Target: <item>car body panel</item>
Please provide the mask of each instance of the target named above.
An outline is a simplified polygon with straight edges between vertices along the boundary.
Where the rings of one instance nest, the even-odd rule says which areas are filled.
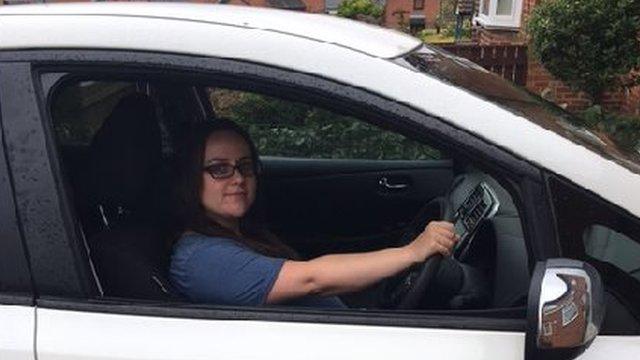
[[[524,333],[509,332],[366,326],[281,322],[185,319],[92,313],[38,308],[38,339],[37,344],[39,360],[102,359],[153,359],[160,360],[183,359],[260,359],[264,358],[293,359],[374,359],[387,360],[391,358],[413,359],[442,357],[449,359],[508,360],[523,358],[524,350]]]
[[[605,336],[599,335],[593,342],[586,352],[579,357],[580,360],[600,360],[623,359],[632,359],[637,358],[640,353],[640,336]]]
[[[213,24],[248,30],[254,33],[274,32],[348,48],[380,58],[391,58],[399,56],[421,45],[419,40],[406,34],[376,26],[355,22],[342,18],[309,13],[296,13],[294,17],[290,11],[274,9],[266,10],[269,16],[265,16],[265,9],[253,7],[219,6],[196,4],[144,4],[111,3],[88,7],[81,4],[68,4],[52,6],[15,6],[3,10],[2,14],[23,15],[84,15],[88,18],[96,17],[95,24],[100,24],[99,17],[113,18],[124,17],[143,19],[160,19],[169,20],[173,19],[190,22]],[[313,23],[313,31],[309,31],[309,23]]]
[[[285,27],[266,30],[198,21],[158,18],[154,12],[155,6],[138,5],[141,9],[136,16],[106,15],[103,8],[94,4],[83,4],[60,8],[55,16],[44,15],[48,10],[42,10],[40,15],[14,15],[28,10],[0,11],[0,49],[86,48],[91,49],[130,49],[140,51],[166,52],[237,59],[276,66],[318,75],[372,91],[386,97],[398,100],[475,134],[555,173],[559,174],[635,215],[640,217],[640,194],[629,190],[640,187],[640,175],[623,166],[530,121],[498,105],[427,75],[419,75],[413,70],[384,59],[351,49],[348,43],[324,42],[286,33]],[[253,13],[267,18],[281,15],[265,9]],[[246,9],[228,9],[224,10],[241,12]],[[300,14],[286,14],[294,19]],[[26,29],[23,24],[29,22],[30,26]],[[21,37],[10,36],[19,32]]]
[[[265,200],[265,216],[270,229],[307,258],[330,253],[354,252],[397,245],[398,238],[407,231],[407,226],[425,203],[439,196],[444,196],[453,178],[452,160],[422,160],[416,161],[344,159],[304,159],[263,157],[262,193]],[[399,189],[389,189],[379,183],[386,179],[392,184],[398,184]]]
[[[0,305],[0,358],[4,360],[36,360],[34,351],[35,347],[35,320],[36,308],[29,306],[7,305]]]

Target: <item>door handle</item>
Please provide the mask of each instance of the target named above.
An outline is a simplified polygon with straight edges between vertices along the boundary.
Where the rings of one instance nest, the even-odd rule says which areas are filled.
[[[379,181],[379,185],[389,190],[395,190],[404,189],[408,187],[409,185],[405,183],[398,183],[394,184],[390,183],[387,177],[382,177]]]

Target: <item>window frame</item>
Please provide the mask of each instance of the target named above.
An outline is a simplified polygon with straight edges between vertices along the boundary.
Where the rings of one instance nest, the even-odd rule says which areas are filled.
[[[39,95],[34,82],[32,64],[27,62],[7,61],[0,55],[0,65],[4,68],[3,85],[12,84],[11,91],[3,93],[4,112],[3,117],[3,133],[15,197],[16,213],[24,241],[25,251],[28,256],[34,293],[46,292],[63,296],[85,296],[95,291],[95,282],[89,268],[88,255],[85,248],[77,239],[77,233],[72,220],[72,211],[62,197],[65,193],[58,162],[53,160],[49,129],[43,121],[38,99]],[[50,254],[59,254],[64,261]]]
[[[510,15],[497,15],[497,0],[485,0],[480,0],[478,13],[474,20],[479,24],[488,29],[506,29],[517,30],[521,28],[521,23],[523,4],[523,0],[510,0],[512,3],[512,11]],[[484,14],[482,11],[484,4],[489,1],[488,14]]]
[[[0,54],[0,61],[22,60],[31,62],[28,73],[35,76],[31,85],[37,84],[35,91],[39,97],[31,106],[39,106],[38,118],[42,128],[36,130],[46,135],[47,144],[39,144],[48,156],[50,167],[58,180],[62,178],[59,160],[53,142],[52,125],[45,110],[49,93],[44,93],[39,80],[40,74],[65,72],[110,76],[166,76],[199,79],[216,77],[220,83],[233,78],[233,83],[259,90],[273,90],[275,85],[282,98],[293,97],[299,100],[298,92],[303,89],[307,97],[327,108],[336,107],[344,112],[353,111],[357,118],[367,117],[374,124],[393,129],[403,134],[412,133],[416,137],[449,151],[477,161],[477,165],[492,170],[492,174],[506,180],[522,214],[525,237],[531,269],[537,260],[557,255],[557,249],[547,241],[553,234],[553,229],[545,226],[550,218],[548,205],[540,194],[544,192],[542,174],[537,167],[497,146],[425,113],[367,91],[316,76],[273,67],[233,60],[169,54],[99,50],[43,50],[6,52]],[[395,326],[441,327],[445,328],[514,331],[525,331],[525,318],[508,318],[513,309],[501,309],[408,313],[381,311],[361,311],[354,309],[346,311],[335,311],[286,308],[256,308],[192,305],[150,304],[129,299],[103,301],[94,297],[96,290],[88,294],[78,290],[75,296],[48,295],[45,290],[36,301],[39,306],[45,308],[130,314],[146,314],[170,317],[216,319],[261,319],[259,320]],[[61,195],[59,205],[64,215],[50,220],[58,222],[67,232],[57,245],[62,247],[66,242],[75,243],[76,250],[82,248],[73,214],[66,188],[51,181],[49,187]],[[52,247],[53,262],[89,262],[80,251],[66,252]],[[82,277],[91,278],[85,266]]]
[[[13,82],[11,67],[0,63],[0,199],[4,199],[0,203],[0,305],[19,305],[34,306],[33,287],[28,259],[23,240],[21,226],[17,215],[15,194],[13,187],[13,181],[6,152],[5,135],[3,117],[11,117],[16,108],[9,105],[12,100]]]
[[[413,10],[423,10],[424,8],[424,6],[425,0],[413,0]]]

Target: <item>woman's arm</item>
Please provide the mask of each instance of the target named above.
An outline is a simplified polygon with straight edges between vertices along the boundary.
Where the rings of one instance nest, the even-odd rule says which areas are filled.
[[[421,263],[427,258],[437,253],[448,256],[453,246],[458,239],[454,232],[453,223],[443,222],[430,222],[422,233],[407,246],[362,253],[325,255],[308,261],[286,261],[283,265],[273,286],[267,297],[267,303],[273,304],[310,295],[333,295],[357,291],[367,287],[383,279],[394,275],[416,263]]]

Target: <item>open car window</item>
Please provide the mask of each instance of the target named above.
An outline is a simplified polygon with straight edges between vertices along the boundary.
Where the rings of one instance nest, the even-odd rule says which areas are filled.
[[[420,160],[439,159],[442,155],[435,149],[399,134],[384,130],[350,116],[340,115],[318,107],[298,102],[288,101],[265,95],[227,89],[208,88],[207,93],[215,115],[231,119],[246,127],[256,142],[261,156],[291,157],[317,159],[360,159],[383,160]]]
[[[640,244],[629,237],[606,226],[595,224],[585,229],[583,236],[584,245],[586,254],[596,259],[610,263],[632,276],[638,281],[640,281]]]
[[[333,108],[291,95],[282,98],[271,93],[222,85],[135,78],[111,80],[67,77],[57,86],[49,106],[55,138],[66,180],[70,185],[73,204],[105,298],[189,302],[175,287],[167,274],[175,234],[172,228],[173,167],[184,131],[195,123],[225,118],[236,122],[249,131],[261,154],[264,169],[260,179],[260,192],[255,205],[269,230],[304,260],[327,254],[363,252],[397,246],[411,239],[428,221],[442,219],[442,210],[437,199],[450,200],[455,211],[482,182],[494,189],[501,204],[495,216],[478,230],[472,247],[461,261],[445,260],[455,274],[442,270],[432,290],[433,296],[425,298],[414,310],[468,311],[508,309],[501,317],[523,317],[529,278],[528,257],[519,210],[503,177],[493,177],[467,158],[451,157],[437,145],[424,142],[415,134],[393,130],[392,123],[385,124],[350,109]],[[389,283],[384,281],[363,291],[342,296],[342,301],[352,309],[390,310],[392,306],[384,299]]]

